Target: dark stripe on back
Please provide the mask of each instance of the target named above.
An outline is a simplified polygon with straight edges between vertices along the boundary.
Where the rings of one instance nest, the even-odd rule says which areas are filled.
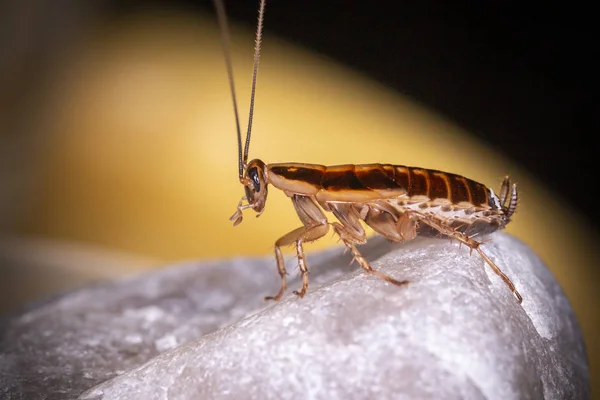
[[[429,197],[433,200],[440,198],[447,199],[449,198],[449,190],[447,182],[446,174],[442,172],[433,171],[429,174],[430,184],[430,192]]]
[[[395,168],[393,165],[387,164],[383,164],[381,167],[383,172],[387,175],[389,179],[395,182],[396,182],[395,177]]]
[[[364,187],[375,190],[397,189],[399,187],[394,180],[389,178],[389,176],[380,164],[374,164],[370,165],[359,165],[355,167],[355,174]]]
[[[469,190],[465,184],[465,179],[461,176],[453,174],[447,174],[449,178],[450,182],[451,190],[451,199],[452,203],[456,204],[462,202],[470,202],[470,198],[468,190]]]
[[[323,174],[321,170],[316,168],[294,167],[282,167],[274,166],[270,168],[273,173],[282,177],[288,180],[303,181],[319,187]]]
[[[408,194],[410,197],[415,196],[426,196],[428,195],[427,191],[428,187],[426,172],[422,169],[418,168],[413,168],[409,168],[410,180],[410,185],[408,189]]]
[[[337,166],[333,168],[329,167],[326,170],[323,175],[320,183],[323,189],[331,191],[350,190],[368,190],[360,181],[357,177],[354,171],[354,165],[348,165],[346,166]]]
[[[479,183],[469,179],[465,178],[469,187],[471,194],[472,204],[477,205],[487,205],[488,201],[487,191],[485,186]]]
[[[411,177],[409,172],[409,168],[405,166],[395,166],[395,181],[399,186],[407,190],[407,195],[410,196],[409,190],[411,182]]]

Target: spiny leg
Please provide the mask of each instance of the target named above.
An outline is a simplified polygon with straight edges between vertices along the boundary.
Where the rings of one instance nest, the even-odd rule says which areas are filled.
[[[519,304],[523,303],[522,302],[522,297],[508,276],[502,272],[498,266],[485,254],[479,246],[482,243],[478,242],[477,246],[475,249],[500,278],[502,279],[511,291],[516,298]]]
[[[278,293],[274,296],[265,297],[265,300],[272,300],[277,301],[281,298],[287,287],[286,270],[283,256],[281,251],[281,247],[296,243],[299,267],[302,275],[302,288],[300,292],[293,292],[300,297],[303,297],[308,287],[308,271],[303,250],[302,243],[316,240],[328,233],[329,227],[328,223],[314,226],[303,226],[292,231],[280,238],[275,245],[275,253],[279,274],[281,278],[281,285]]]
[[[393,284],[400,286],[409,283],[409,280],[399,281],[391,277],[390,276],[372,268],[369,263],[356,248],[355,243],[362,243],[366,242],[366,238],[357,238],[347,229],[341,223],[334,222],[332,225],[335,231],[346,246],[350,251],[354,258],[365,271]]]
[[[300,270],[302,278],[302,286],[300,291],[293,291],[294,294],[301,298],[303,298],[308,288],[308,270],[305,259],[304,252],[301,239],[296,241],[296,246],[298,261],[298,266]]]
[[[465,234],[443,225],[438,222],[434,218],[417,213],[415,214],[419,220],[437,230],[448,237],[457,239],[461,243],[463,243],[468,246],[471,250],[475,249],[492,269],[504,282],[508,287],[516,298],[520,305],[522,302],[522,297],[516,289],[515,285],[512,282],[489,257],[483,251],[479,246],[484,243],[477,241]]]
[[[302,243],[314,241],[326,235],[329,230],[329,224],[322,224],[324,225],[319,225],[308,228],[302,237],[296,241],[296,247],[298,260],[298,264],[302,277],[302,286],[300,291],[292,292],[301,298],[305,295],[308,288],[308,275],[309,271],[307,266]]]
[[[279,300],[285,291],[287,287],[287,273],[283,256],[280,247],[279,243],[281,239],[276,242],[275,247],[275,253],[277,264],[278,271],[281,279],[281,283],[280,288],[278,292],[275,296],[269,296],[265,297],[265,301],[271,300],[275,301],[279,301]]]

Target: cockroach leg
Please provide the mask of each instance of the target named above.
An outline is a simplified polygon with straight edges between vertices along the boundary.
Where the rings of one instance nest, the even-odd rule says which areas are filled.
[[[409,283],[409,280],[399,281],[383,273],[372,268],[369,263],[356,248],[355,243],[362,243],[366,242],[366,238],[360,239],[353,236],[344,225],[336,222],[331,224],[336,232],[353,256],[353,257],[366,272],[374,275],[386,281],[399,286]]]
[[[274,301],[279,301],[281,297],[285,291],[287,287],[287,273],[283,256],[280,247],[278,246],[279,240],[275,246],[275,253],[277,264],[278,271],[281,278],[281,283],[280,288],[278,292],[275,296],[269,296],[265,297],[265,301],[273,300]]]
[[[428,225],[437,230],[444,235],[453,238],[466,245],[470,248],[470,254],[474,248],[492,269],[504,282],[511,291],[520,305],[522,302],[522,297],[517,290],[515,286],[505,273],[503,273],[500,269],[483,251],[480,246],[484,242],[476,241],[471,237],[448,226],[438,223],[434,218],[418,213],[414,213],[417,218],[423,223]]]
[[[303,248],[302,246],[303,242],[310,242],[318,239],[327,234],[329,227],[328,223],[311,226],[303,226],[292,231],[280,238],[275,245],[275,254],[277,261],[278,271],[281,278],[281,284],[279,292],[274,296],[269,296],[264,299],[269,300],[279,301],[287,287],[286,275],[287,275],[283,256],[281,251],[281,247],[289,245],[296,244],[299,267],[302,275],[302,289],[298,292],[293,292],[300,297],[303,297],[308,287],[308,268],[306,264]]]
[[[516,298],[519,304],[523,303],[522,302],[522,297],[516,289],[516,288],[510,279],[500,269],[481,249],[478,244],[476,248],[477,251],[481,256],[494,271],[505,283],[511,291]]]
[[[302,280],[302,286],[300,291],[292,292],[300,298],[304,297],[305,294],[308,288],[308,267],[307,267],[303,249],[302,243],[299,239],[297,242],[296,240],[296,245],[298,261],[298,266],[301,272]]]

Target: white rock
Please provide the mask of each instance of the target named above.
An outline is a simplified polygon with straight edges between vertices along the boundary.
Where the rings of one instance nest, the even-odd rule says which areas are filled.
[[[128,280],[81,289],[30,311],[8,322],[0,346],[0,386],[11,399],[73,398],[94,384],[110,379],[81,394],[80,399],[370,399],[589,399],[589,376],[582,336],[570,306],[551,274],[528,247],[509,235],[499,233],[484,248],[516,285],[524,299],[520,306],[508,289],[475,252],[470,258],[466,249],[446,240],[429,239],[396,246],[375,238],[361,248],[374,267],[412,284],[399,288],[347,265],[350,258],[337,249],[308,257],[311,269],[309,294],[299,300],[290,292],[298,286],[297,280],[291,283],[289,296],[279,303],[262,303],[263,296],[276,293],[278,282],[273,259],[236,260],[175,267]],[[61,390],[62,397],[47,395]]]

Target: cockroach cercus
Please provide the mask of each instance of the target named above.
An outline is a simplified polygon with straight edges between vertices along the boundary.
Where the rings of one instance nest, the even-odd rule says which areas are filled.
[[[245,193],[230,220],[236,225],[242,222],[244,209],[253,209],[259,216],[264,212],[269,184],[282,191],[291,199],[302,226],[282,236],[275,244],[275,253],[281,284],[277,294],[265,299],[279,301],[287,288],[286,271],[281,246],[295,245],[299,268],[302,278],[302,288],[294,293],[302,298],[308,289],[308,271],[302,243],[314,241],[326,235],[331,227],[366,273],[372,274],[386,281],[399,286],[407,284],[407,280],[398,280],[372,268],[355,246],[367,242],[362,222],[387,239],[397,242],[409,241],[418,236],[443,236],[454,239],[479,253],[484,260],[505,283],[521,304],[522,298],[511,281],[481,249],[482,242],[473,238],[504,228],[510,221],[517,207],[518,193],[516,184],[511,185],[508,175],[503,181],[499,195],[484,185],[459,175],[435,170],[400,165],[382,164],[341,165],[331,166],[301,163],[266,164],[258,158],[248,162],[248,154],[254,105],[254,99],[262,34],[265,0],[261,0],[258,19],[248,128],[243,152],[231,61],[229,53],[229,35],[223,0],[215,0],[221,32],[237,127],[239,180],[244,187]],[[324,211],[332,213],[337,221],[329,222]]]

